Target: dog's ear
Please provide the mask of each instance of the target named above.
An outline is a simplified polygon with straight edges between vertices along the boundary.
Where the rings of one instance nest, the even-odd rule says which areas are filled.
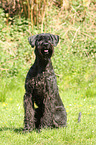
[[[54,46],[58,46],[57,45],[59,41],[59,37],[60,36],[51,34],[51,36],[52,42]]]
[[[29,43],[31,46],[32,47],[36,46],[35,45],[36,37],[38,35],[34,35],[28,38],[29,42]]]

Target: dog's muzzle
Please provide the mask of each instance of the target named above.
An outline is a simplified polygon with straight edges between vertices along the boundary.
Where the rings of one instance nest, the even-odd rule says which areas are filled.
[[[46,56],[52,54],[52,45],[49,43],[46,42],[41,44],[42,48],[41,53]]]
[[[52,55],[54,50],[53,45],[50,41],[46,41],[40,40],[42,41],[37,41],[36,44],[35,54],[41,59],[44,60],[48,60]]]

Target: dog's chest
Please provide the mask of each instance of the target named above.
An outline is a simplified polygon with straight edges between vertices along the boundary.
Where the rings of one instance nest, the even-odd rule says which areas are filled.
[[[40,73],[42,74],[38,74],[35,78],[34,76],[34,86],[35,90],[37,90],[39,92],[44,91],[46,88],[46,84],[47,86],[46,81],[47,77],[46,76],[44,73]]]
[[[49,73],[44,72],[39,74],[35,77],[34,78],[34,93],[41,96],[42,95],[46,94],[46,92],[50,92],[50,90],[54,89],[54,88],[56,84],[56,79],[54,74],[50,73]]]

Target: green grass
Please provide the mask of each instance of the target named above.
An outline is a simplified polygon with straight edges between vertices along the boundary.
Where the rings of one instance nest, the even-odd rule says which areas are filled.
[[[21,144],[28,145],[64,145],[95,145],[96,143],[96,79],[96,36],[95,32],[96,22],[96,13],[92,2],[90,6],[91,10],[80,5],[78,0],[75,4],[74,2],[70,12],[62,11],[59,16],[59,9],[52,7],[52,8],[45,19],[44,24],[44,31],[60,35],[60,42],[55,49],[52,59],[53,64],[57,79],[60,95],[65,106],[67,113],[67,127],[65,128],[52,129],[48,128],[46,129],[42,129],[40,133],[36,130],[29,133],[23,133],[22,130],[23,126],[24,111],[23,107],[24,85],[26,75],[28,70],[34,61],[34,49],[29,46],[28,42],[28,38],[31,34],[36,34],[41,32],[41,26],[34,27],[34,32],[28,25],[28,21],[22,18],[21,19],[15,18],[13,25],[5,26],[4,12],[0,9],[0,59],[0,97],[0,144],[3,145],[23,145]],[[77,123],[78,117],[79,112],[83,113],[82,114],[80,123]],[[83,22],[82,19],[83,15],[85,15],[85,19]],[[45,22],[47,17],[47,23]],[[51,18],[54,17],[54,19]]]
[[[23,144],[27,145],[28,144],[33,144],[40,145],[38,144],[44,145],[48,144],[53,145],[66,144],[70,144],[74,145],[74,144],[78,145],[83,144],[85,145],[96,144],[95,133],[96,135],[96,127],[95,129],[96,121],[95,117],[96,115],[96,107],[95,101],[96,103],[96,98],[90,97],[86,97],[82,94],[82,90],[78,93],[74,92],[73,90],[65,91],[64,93],[60,93],[62,99],[65,105],[67,113],[67,119],[68,119],[66,128],[52,129],[42,129],[40,133],[39,133],[35,130],[31,133],[29,133],[23,134],[21,129],[23,128],[23,101],[24,89],[23,84],[25,82],[19,82],[18,84],[17,80],[11,80],[11,81],[8,86],[7,92],[5,92],[6,94],[6,101],[2,103],[0,103],[0,114],[1,118],[0,123],[0,144],[5,145],[3,144],[9,145],[14,144],[18,145]],[[78,115],[79,112],[82,112],[81,121],[80,123],[77,123]]]

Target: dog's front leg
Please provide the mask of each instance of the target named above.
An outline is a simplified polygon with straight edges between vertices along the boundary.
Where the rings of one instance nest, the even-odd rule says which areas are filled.
[[[35,128],[35,124],[34,115],[35,114],[34,107],[34,103],[32,101],[32,94],[28,93],[25,93],[24,98],[24,108],[25,112],[24,121],[24,126],[25,124],[24,130],[28,130],[31,131]]]

